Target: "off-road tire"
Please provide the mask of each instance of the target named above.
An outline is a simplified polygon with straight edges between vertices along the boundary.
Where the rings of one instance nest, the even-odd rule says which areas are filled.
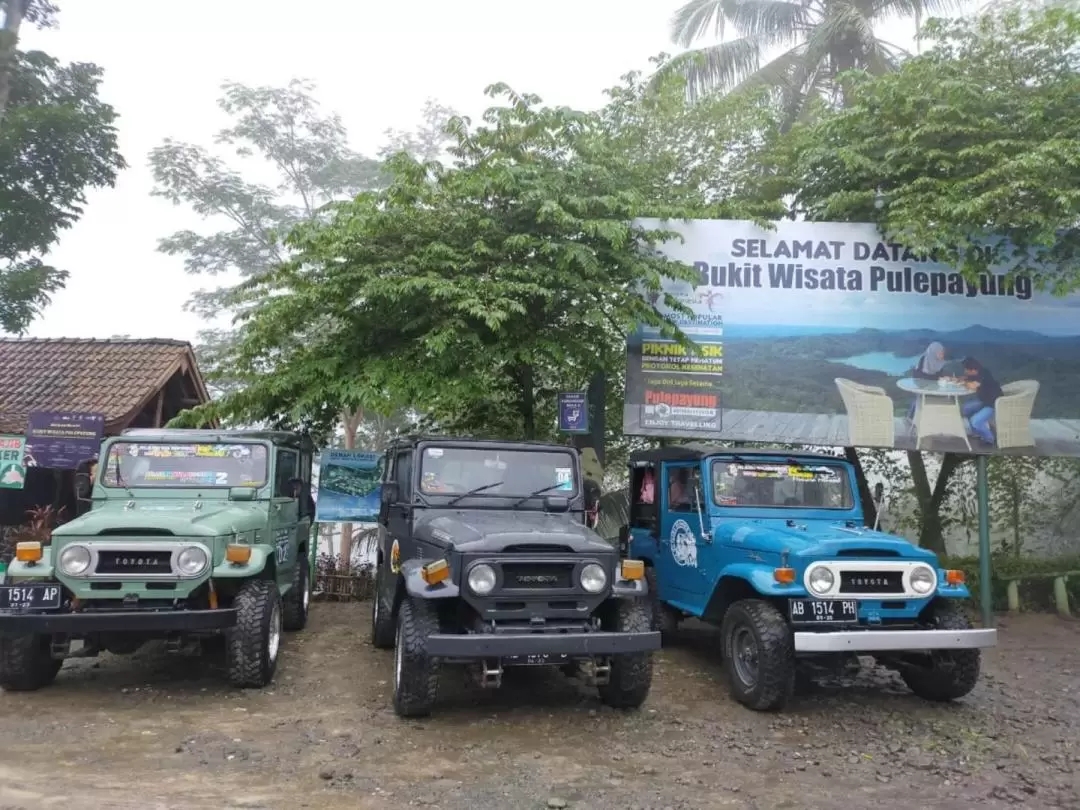
[[[228,677],[231,684],[239,688],[263,688],[272,681],[276,668],[280,650],[282,614],[282,602],[275,582],[270,580],[252,580],[243,585],[235,598],[233,605],[237,611],[236,625],[227,631],[226,644],[226,654]],[[277,622],[277,649],[272,648],[273,626]]]
[[[51,640],[49,636],[33,635],[13,638],[0,638],[0,689],[7,691],[33,691],[52,684],[63,662],[52,657],[50,652]]]
[[[394,710],[401,718],[422,717],[430,714],[438,695],[440,665],[438,660],[428,655],[426,648],[426,638],[439,632],[440,628],[437,610],[430,602],[406,598],[398,610],[394,665]]]
[[[306,626],[308,619],[310,600],[310,581],[309,560],[305,557],[298,560],[294,570],[292,586],[282,602],[283,627],[285,631],[294,632],[303,630]]]
[[[599,695],[603,703],[614,708],[638,708],[645,702],[651,688],[653,669],[652,652],[617,654],[611,657],[609,678],[606,684],[598,687]],[[646,599],[617,599],[612,606],[604,629],[614,632],[647,633],[653,629],[653,618],[651,608]]]
[[[391,649],[395,646],[396,632],[396,625],[393,610],[394,593],[388,589],[385,582],[386,562],[377,566],[372,600],[371,643],[376,649]]]
[[[981,654],[979,649],[934,651],[930,653],[931,668],[906,666],[901,669],[901,676],[910,689],[919,697],[933,702],[948,702],[965,696],[973,690],[979,678],[981,665]],[[972,628],[971,622],[964,612],[947,601],[941,600],[933,604],[930,609],[930,620],[926,625],[927,629],[946,630],[966,630]]]
[[[782,709],[794,693],[796,670],[792,633],[785,619],[778,609],[769,603],[758,599],[747,599],[733,603],[725,613],[721,629],[724,664],[729,678],[732,695],[739,702],[756,711],[772,711]],[[756,656],[757,674],[754,682],[748,682],[741,674],[736,658],[737,652],[735,648],[737,639],[748,639]]]
[[[663,642],[673,641],[677,633],[681,616],[677,611],[665,604],[659,599],[656,581],[655,569],[647,566],[645,576],[649,592],[649,600],[651,608],[651,623],[652,629],[661,632]]]

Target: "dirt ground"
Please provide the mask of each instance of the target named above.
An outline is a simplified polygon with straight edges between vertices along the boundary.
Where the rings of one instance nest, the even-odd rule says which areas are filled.
[[[391,654],[369,647],[367,604],[317,604],[306,632],[288,637],[273,687],[240,693],[225,686],[213,662],[169,657],[152,648],[132,657],[68,661],[53,687],[34,694],[0,694],[0,810],[40,808],[441,808],[445,810],[512,808],[671,808],[861,808],[1080,807],[1080,624],[1044,615],[1001,619],[1002,644],[984,657],[984,678],[974,694],[954,705],[930,705],[912,697],[896,676],[873,669],[845,684],[825,682],[782,714],[754,714],[727,697],[713,628],[689,626],[678,644],[658,654],[652,696],[641,711],[626,713],[603,708],[587,686],[551,670],[519,670],[508,675],[500,692],[469,689],[456,669],[444,676],[441,707],[424,722],[398,720],[390,707]]]

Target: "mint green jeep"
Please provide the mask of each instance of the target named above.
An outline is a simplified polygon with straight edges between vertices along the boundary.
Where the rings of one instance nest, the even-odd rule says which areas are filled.
[[[34,690],[52,683],[65,657],[95,656],[101,649],[116,654],[132,653],[149,640],[164,640],[170,652],[197,651],[213,637],[224,637],[229,681],[237,687],[264,687],[274,678],[282,630],[297,631],[306,625],[310,595],[309,539],[314,505],[309,489],[313,447],[307,438],[291,432],[139,429],[105,441],[96,471],[78,486],[93,499],[89,512],[53,530],[51,545],[20,543],[0,593],[0,687],[12,691]]]

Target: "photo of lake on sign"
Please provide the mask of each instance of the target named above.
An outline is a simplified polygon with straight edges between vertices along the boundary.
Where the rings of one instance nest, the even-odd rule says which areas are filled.
[[[713,370],[687,356],[678,363],[654,363],[658,342],[666,355],[683,352],[645,326],[630,336],[624,430],[630,434],[776,443],[864,446],[990,454],[1080,456],[1080,296],[1057,297],[1037,289],[1031,278],[994,269],[971,281],[954,269],[885,241],[871,224],[780,222],[773,231],[742,221],[697,220],[662,225],[683,235],[659,249],[698,270],[697,284],[669,280],[663,289],[690,308],[694,316],[673,313],[655,294],[650,300],[699,344],[699,355],[723,357]],[[709,418],[702,418],[699,398],[680,393],[706,389],[715,399]]]

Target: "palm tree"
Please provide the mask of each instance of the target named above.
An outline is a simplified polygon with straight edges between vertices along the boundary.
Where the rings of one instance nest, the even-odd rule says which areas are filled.
[[[911,17],[921,20],[927,13],[944,12],[959,8],[962,0],[688,0],[674,15],[671,25],[672,39],[685,48],[712,32],[721,39],[729,26],[737,35],[732,39],[682,54],[666,66],[685,74],[692,99],[712,90],[728,91],[750,87],[771,87],[780,93],[789,127],[805,109],[807,100],[820,95],[837,104],[844,103],[836,77],[847,69],[860,68],[878,75],[895,69],[906,51],[874,34],[875,24]]]

